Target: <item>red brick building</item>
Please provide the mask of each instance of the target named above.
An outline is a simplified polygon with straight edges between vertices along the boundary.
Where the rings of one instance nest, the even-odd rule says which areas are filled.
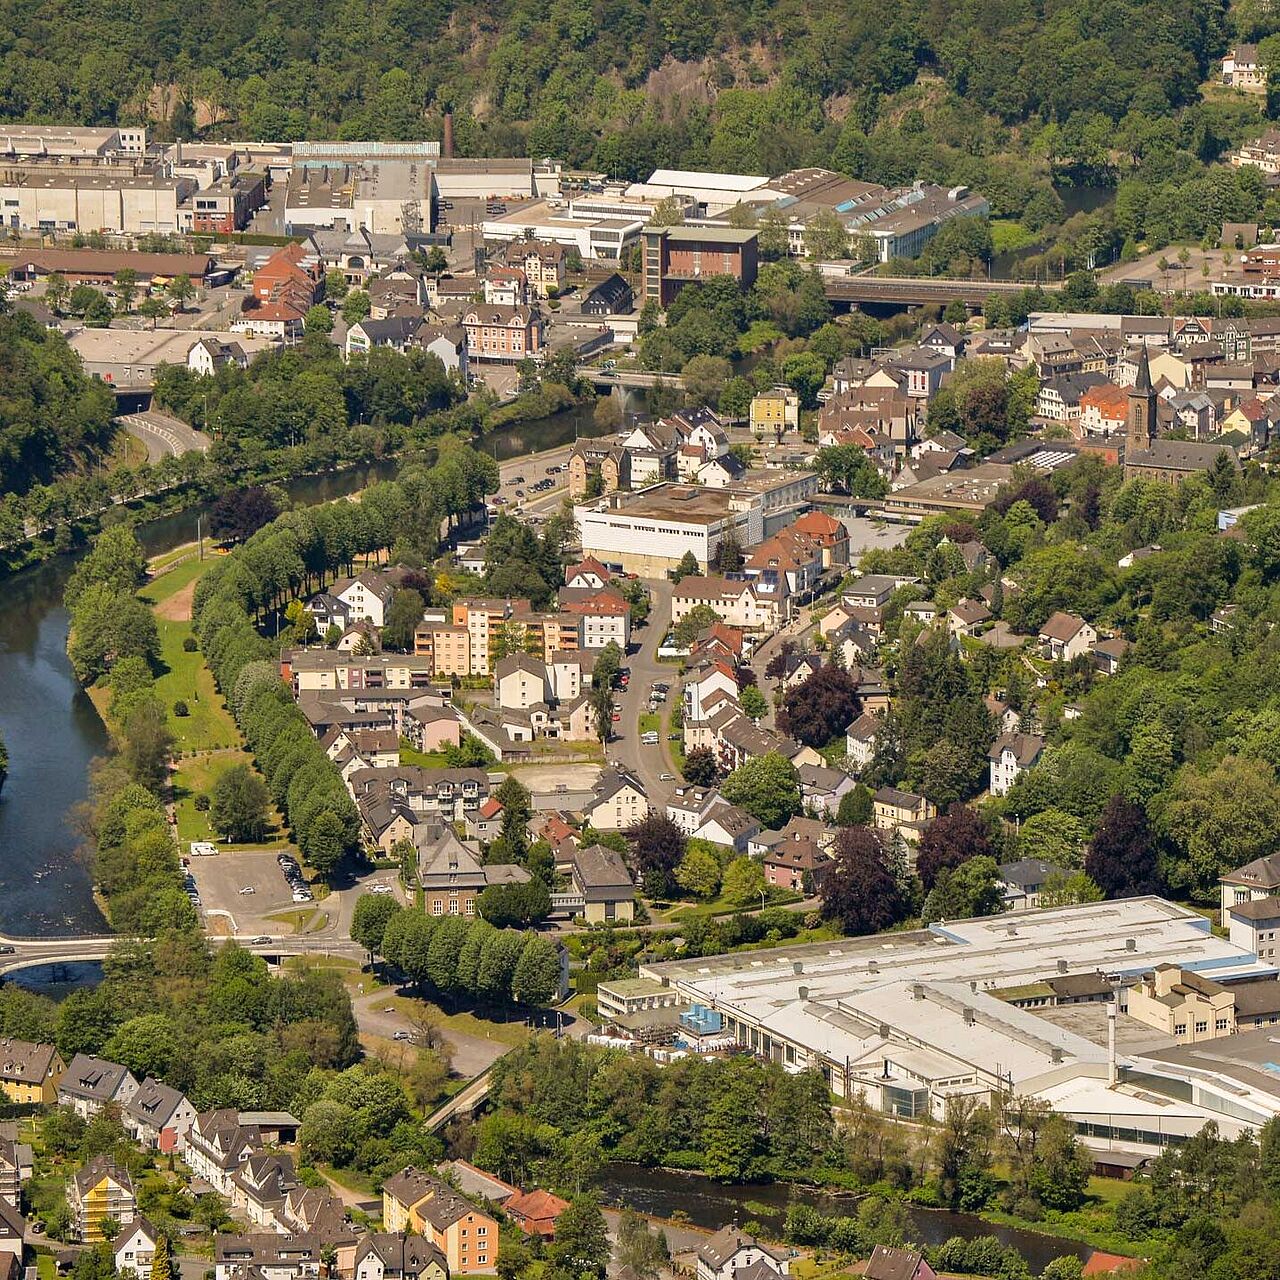
[[[758,271],[758,237],[754,230],[706,226],[675,226],[670,227],[646,228],[644,232],[644,300],[654,299],[665,309],[685,284],[712,276],[729,275],[745,289],[754,284]]]
[[[468,360],[484,360],[517,364],[524,359],[539,359],[543,348],[543,322],[541,314],[534,308],[486,304],[470,309],[461,320],[467,336]]]

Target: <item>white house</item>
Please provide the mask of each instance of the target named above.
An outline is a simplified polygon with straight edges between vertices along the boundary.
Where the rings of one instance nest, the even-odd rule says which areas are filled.
[[[706,1240],[697,1251],[696,1272],[697,1280],[730,1280],[750,1267],[752,1278],[764,1275],[760,1268],[761,1264],[776,1276],[787,1276],[789,1272],[789,1258],[785,1252],[771,1250],[734,1226],[726,1226]]]
[[[600,776],[595,785],[593,798],[583,809],[584,817],[591,826],[600,831],[616,831],[625,830],[642,820],[649,811],[648,799],[641,783],[626,771],[619,769],[607,769]]]
[[[874,755],[881,723],[880,717],[870,712],[863,712],[846,730],[846,755],[859,769],[869,764]]]
[[[120,1274],[130,1271],[137,1275],[140,1280],[150,1280],[153,1258],[158,1237],[156,1230],[145,1216],[138,1216],[129,1224],[124,1226],[113,1242],[116,1271]]]
[[[550,682],[546,664],[527,653],[515,653],[499,660],[495,668],[495,686],[498,706],[507,709],[525,710],[537,703],[547,703],[550,696]]]
[[[389,579],[377,572],[367,571],[353,578],[337,580],[331,587],[329,593],[348,607],[350,621],[365,620],[380,628],[385,625],[386,613],[394,593],[394,589]]]
[[[1050,616],[1040,629],[1038,637],[1048,659],[1070,662],[1087,653],[1098,638],[1095,628],[1083,619],[1058,610]]]
[[[1044,739],[1038,735],[1013,732],[1002,734],[993,744],[988,753],[990,772],[989,790],[993,796],[1004,796],[1013,786],[1022,773],[1036,764],[1044,750]]]

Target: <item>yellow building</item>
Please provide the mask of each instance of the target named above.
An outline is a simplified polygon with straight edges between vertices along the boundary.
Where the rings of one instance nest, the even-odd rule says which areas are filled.
[[[0,1039],[0,1089],[11,1102],[29,1104],[56,1102],[57,1087],[66,1067],[54,1046],[13,1039]]]
[[[799,397],[795,391],[786,387],[778,387],[758,394],[752,400],[750,406],[750,427],[754,434],[762,436],[769,435],[780,436],[789,430],[799,430]]]
[[[95,1243],[107,1239],[102,1226],[110,1220],[115,1224],[114,1230],[132,1223],[136,1213],[136,1201],[130,1175],[103,1154],[92,1159],[71,1179],[68,1189],[68,1203],[71,1210],[77,1239],[85,1243]]]
[[[1171,964],[1163,964],[1144,976],[1128,993],[1127,1011],[1130,1016],[1147,1025],[1162,1031],[1183,1043],[1205,1041],[1232,1034],[1236,1029],[1235,995],[1228,987]]]
[[[482,1212],[440,1179],[410,1166],[383,1183],[383,1225],[385,1231],[396,1234],[408,1231],[421,1234],[443,1253],[452,1275],[495,1272],[499,1250],[499,1229],[496,1220]]]

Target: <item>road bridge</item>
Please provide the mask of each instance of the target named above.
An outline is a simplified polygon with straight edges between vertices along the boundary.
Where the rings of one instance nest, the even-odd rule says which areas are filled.
[[[82,935],[71,937],[49,938],[0,937],[0,979],[22,970],[46,965],[101,962],[125,935]],[[235,938],[244,948],[273,962],[300,955],[335,955],[364,962],[368,957],[365,949],[351,940],[330,936],[294,936],[274,937],[258,935],[254,938]],[[232,940],[224,937],[209,937],[209,942],[216,946]]]

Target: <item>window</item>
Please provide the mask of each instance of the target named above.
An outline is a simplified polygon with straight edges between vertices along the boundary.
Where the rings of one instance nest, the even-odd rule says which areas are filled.
[[[1215,1029],[1219,1031],[1226,1031],[1228,1028],[1228,1020],[1224,1018],[1218,1018],[1215,1023]]]
[[[432,911],[433,915],[440,916],[443,914],[443,903],[442,899],[437,898],[432,901]]]
[[[1195,1023],[1195,1030],[1197,1034],[1201,1034],[1207,1032],[1208,1026],[1207,1020],[1197,1020]]]
[[[1186,1032],[1186,1023],[1179,1023],[1175,1025],[1174,1032],[1175,1036],[1185,1036]]]

